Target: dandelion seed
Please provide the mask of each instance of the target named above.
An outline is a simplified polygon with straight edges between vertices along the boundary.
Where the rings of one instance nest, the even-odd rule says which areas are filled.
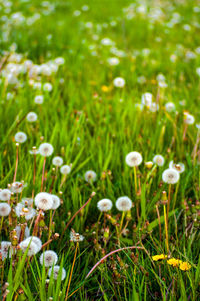
[[[60,205],[61,201],[60,203],[60,198],[58,196],[51,194],[53,195],[51,195],[53,199],[53,203],[52,208],[53,210],[57,209]]]
[[[32,241],[31,242],[26,239],[24,240],[21,242],[20,242],[19,246],[23,253],[25,253],[25,252],[27,249],[28,247],[28,251],[27,255],[29,256],[32,256],[36,254],[38,252],[38,248],[36,244]]]
[[[45,157],[51,156],[54,150],[53,146],[49,143],[43,143],[39,146],[39,150],[38,148],[40,155],[41,155]]]
[[[47,250],[49,251],[45,251],[42,255],[41,253],[40,260],[40,264],[43,265],[43,263],[45,267],[49,267],[54,265],[56,264],[58,260],[58,256],[57,255],[54,251],[50,250]]]
[[[70,241],[76,242],[80,242],[84,240],[84,236],[79,234],[80,233],[76,233],[73,229],[70,233]]]
[[[130,152],[129,155],[128,153],[125,159],[127,165],[131,167],[138,166],[141,164],[143,159],[142,158],[141,154],[135,151],[134,152]]]
[[[35,122],[37,119],[37,114],[33,112],[29,112],[26,117],[27,121],[30,122]]]
[[[37,104],[42,104],[44,100],[44,99],[43,95],[37,95],[36,97],[35,95],[34,102]]]
[[[15,134],[15,141],[18,143],[24,143],[27,139],[27,135],[23,132],[19,132]]]
[[[122,77],[118,77],[114,79],[113,82],[114,86],[119,88],[123,88],[125,85],[125,81]]]
[[[153,159],[153,162],[159,166],[163,166],[165,161],[164,157],[161,155],[155,155]]]
[[[177,170],[173,168],[168,168],[170,169],[167,169],[163,172],[162,177],[163,181],[166,183],[170,184],[174,184],[178,182],[180,177],[178,172]]]
[[[59,167],[63,164],[63,160],[62,157],[58,156],[57,156],[53,158],[52,163],[54,165]]]
[[[179,173],[183,173],[185,170],[185,165],[182,163],[176,163],[178,164],[174,163],[172,162],[174,161],[170,161],[169,165],[169,169],[170,168],[177,170]]]
[[[90,184],[96,181],[97,177],[97,175],[94,171],[90,170],[86,172],[84,177],[86,182],[90,183]]]
[[[57,65],[63,65],[65,63],[65,59],[63,57],[59,57],[54,60]]]
[[[0,203],[0,216],[8,216],[10,214],[11,210],[11,208],[9,204],[5,203]]]
[[[38,237],[34,236],[30,236],[25,240],[29,242],[30,242],[30,241],[34,243],[35,244],[37,248],[37,252],[39,252],[41,250],[42,246],[42,242]]]
[[[112,206],[113,205],[111,200],[109,199],[103,199],[99,201],[98,200],[97,207],[98,209],[103,212],[107,212],[107,211],[111,210]]]
[[[122,196],[124,197],[120,197],[116,200],[116,204],[115,204],[117,209],[120,211],[127,211],[131,209],[133,204],[132,203],[131,199],[126,196]]]
[[[50,279],[52,272],[53,274],[53,279],[57,280],[56,279],[58,278],[59,272],[61,268],[60,266],[56,265],[55,266],[49,269],[48,274],[48,275]],[[66,276],[66,272],[64,268],[62,268],[61,275],[61,280],[64,280]]]
[[[3,201],[9,201],[11,197],[11,191],[8,189],[2,189],[0,192],[0,200]]]
[[[152,256],[153,261],[157,261],[162,260],[167,258],[169,256],[162,254],[158,255],[156,255]]]
[[[69,174],[71,171],[71,167],[68,165],[64,165],[60,168],[60,172],[65,175]]]

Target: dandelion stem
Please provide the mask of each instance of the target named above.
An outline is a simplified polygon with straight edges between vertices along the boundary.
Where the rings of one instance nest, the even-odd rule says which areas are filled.
[[[16,180],[18,166],[19,154],[19,145],[20,144],[16,143],[16,158],[15,171],[13,181],[14,183]]]
[[[125,213],[123,210],[121,221],[120,223],[119,234],[120,235],[123,224],[124,219],[125,215]]]
[[[77,241],[76,245],[74,257],[71,270],[70,273],[69,281],[68,284],[67,291],[65,299],[66,301],[68,298],[68,296],[70,285],[72,278],[73,271],[75,263],[77,252],[79,243]]]
[[[165,227],[166,241],[167,252],[169,252],[168,236],[168,221],[166,215],[166,208],[164,204],[164,213]]]
[[[34,164],[33,179],[33,187],[32,194],[32,198],[34,198],[35,183],[36,177],[36,156],[35,152],[33,156],[34,158]]]
[[[171,194],[171,184],[169,184],[168,192],[168,196],[167,209],[167,227],[168,225],[168,219],[170,206]]]
[[[41,191],[43,191],[43,185],[45,173],[45,167],[46,161],[46,157],[44,157],[43,167],[42,174],[41,188]]]
[[[157,204],[156,206],[156,210],[158,218],[159,227],[159,231],[160,243],[162,240],[162,233],[161,235],[162,231],[161,228],[160,215],[159,210]]]
[[[134,166],[134,177],[135,191],[135,195],[137,195],[137,169],[136,168],[138,167]]]

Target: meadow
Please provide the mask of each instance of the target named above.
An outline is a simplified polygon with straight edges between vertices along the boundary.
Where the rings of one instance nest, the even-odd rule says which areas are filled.
[[[0,0],[0,136],[0,300],[7,301],[39,300],[43,301],[88,300],[123,300],[146,301],[150,300],[183,301],[200,299],[200,261],[199,256],[200,242],[200,168],[200,2],[196,0],[163,1],[155,0],[53,0],[49,1],[29,0]]]

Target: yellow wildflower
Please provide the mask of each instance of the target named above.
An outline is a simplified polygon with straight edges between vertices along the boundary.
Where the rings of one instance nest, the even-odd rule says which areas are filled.
[[[174,266],[172,267],[177,267],[183,262],[181,260],[173,258],[172,258],[168,260],[167,261],[168,264]]]
[[[167,255],[161,254],[159,255],[152,256],[153,261],[157,261],[162,260],[167,258]]]
[[[105,92],[109,92],[110,91],[110,87],[109,87],[105,85],[104,84],[101,88],[102,91]]]
[[[191,269],[191,265],[187,262],[181,262],[179,267],[181,270],[186,271],[190,269]]]

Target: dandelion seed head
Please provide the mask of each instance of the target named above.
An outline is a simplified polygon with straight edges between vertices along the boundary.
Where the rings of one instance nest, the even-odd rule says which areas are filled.
[[[38,193],[35,197],[35,205],[40,209],[45,210],[43,211],[51,209],[53,205],[53,199],[51,194],[45,192],[42,192]]]
[[[2,189],[0,192],[0,200],[3,201],[9,201],[11,197],[11,191],[8,189]]]
[[[110,66],[114,66],[118,65],[120,61],[119,60],[117,57],[111,57],[113,58],[108,58],[108,60],[107,61]]]
[[[36,97],[35,95],[34,102],[37,104],[42,104],[44,100],[44,99],[43,95],[37,95]]]
[[[20,143],[24,143],[27,139],[27,135],[23,132],[19,132],[15,134],[15,138],[14,136],[16,142]]]
[[[73,230],[71,230],[70,235],[70,241],[76,242],[80,242],[84,240],[84,236],[78,233],[77,233]]]
[[[58,278],[59,272],[61,268],[60,266],[56,265],[52,267],[51,267],[48,272],[48,275],[50,279],[52,272],[53,274],[53,279],[57,280],[56,279]],[[62,268],[61,276],[61,280],[64,280],[66,276],[66,272],[64,268]]]
[[[48,92],[52,91],[53,87],[51,83],[45,83],[43,86],[43,90]]]
[[[3,216],[8,216],[10,214],[11,210],[11,208],[9,204],[5,203],[0,203],[0,216],[5,217]]]
[[[58,256],[57,255],[54,251],[50,250],[47,251],[45,251],[42,255],[41,253],[40,260],[40,264],[43,265],[43,263],[45,267],[49,267],[56,264],[58,260]]]
[[[170,169],[167,169],[163,172],[162,177],[163,181],[168,184],[174,184],[178,182],[180,177],[179,174],[179,172],[177,170],[173,168],[168,168]]]
[[[60,167],[63,163],[63,161],[62,157],[58,156],[57,156],[55,157],[54,157],[52,161],[53,165]]]
[[[42,143],[41,145],[40,143],[39,150],[38,148],[40,155],[41,155],[45,157],[51,156],[54,150],[53,146],[49,143]]]
[[[120,211],[127,211],[131,209],[132,207],[132,202],[130,198],[126,196],[121,196],[123,197],[119,197],[116,201],[116,205],[115,203],[117,209]]]
[[[57,196],[53,194],[51,195],[53,199],[53,203],[52,208],[53,210],[57,209],[60,205],[61,201],[60,203],[60,198]]]
[[[194,116],[190,114],[185,112],[184,115],[184,122],[189,125],[193,124],[195,121],[195,120]]]
[[[125,82],[124,78],[120,77],[116,77],[113,81],[114,86],[118,88],[123,88],[125,86]]]
[[[27,121],[30,122],[35,122],[37,119],[37,114],[34,112],[29,112],[26,117]]]
[[[25,240],[29,242],[30,242],[30,241],[34,243],[35,244],[37,249],[36,253],[40,251],[42,247],[42,241],[36,236],[30,236]]]
[[[86,182],[91,183],[95,182],[97,178],[97,175],[94,171],[90,170],[86,172],[84,177]]]
[[[70,173],[71,171],[71,167],[68,165],[63,165],[62,167],[61,165],[60,172],[65,175],[66,175]]]
[[[150,107],[152,103],[152,99],[153,97],[152,93],[147,92],[143,94],[142,93],[141,103],[146,106]]]
[[[153,159],[153,162],[159,166],[163,166],[165,161],[164,157],[161,155],[155,155]]]
[[[127,155],[125,159],[127,165],[131,167],[138,166],[141,164],[143,159],[142,158],[141,154],[139,152],[133,151],[135,152],[131,152],[128,154]]]
[[[10,187],[11,192],[16,193],[21,193],[23,189],[23,188],[27,185],[22,182],[15,181],[17,182],[13,182],[11,185],[11,189]]]
[[[173,102],[169,102],[165,104],[165,107],[166,111],[170,113],[171,112],[175,111],[175,104]]]
[[[33,241],[29,242],[31,241],[26,239],[22,241],[21,241],[19,245],[19,246],[23,253],[27,250],[28,247],[28,251],[27,255],[29,256],[32,256],[36,254],[38,252],[38,248],[36,244]]]
[[[109,199],[103,199],[99,201],[98,200],[97,207],[98,209],[103,212],[107,212],[107,211],[111,210],[112,206],[113,205],[111,200]]]
[[[170,161],[169,165],[169,169],[170,168],[177,170],[179,173],[183,173],[185,170],[185,165],[182,163],[181,162],[177,163],[177,164],[172,161]]]
[[[11,242],[7,241],[2,241],[1,244],[1,249],[0,251],[2,256],[2,260],[6,259],[8,255],[8,251],[9,253],[9,257],[11,257],[12,252],[11,247],[11,245],[12,247]]]

